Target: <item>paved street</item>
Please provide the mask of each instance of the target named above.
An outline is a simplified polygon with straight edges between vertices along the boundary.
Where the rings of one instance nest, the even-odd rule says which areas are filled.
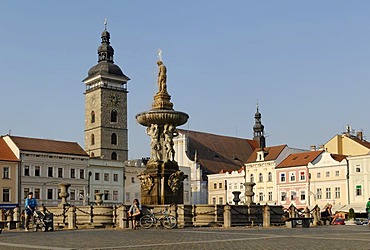
[[[59,249],[63,250],[70,249],[161,249],[173,249],[177,250],[184,249],[188,250],[193,249],[321,249],[370,249],[370,227],[366,226],[323,226],[312,228],[297,228],[293,229],[281,228],[233,228],[229,229],[217,228],[192,228],[168,230],[155,228],[147,230],[141,228],[136,230],[108,229],[67,230],[50,232],[44,232],[3,231],[0,237],[0,249]]]

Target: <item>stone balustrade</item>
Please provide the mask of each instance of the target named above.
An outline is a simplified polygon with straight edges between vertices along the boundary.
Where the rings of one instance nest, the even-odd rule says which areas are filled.
[[[216,205],[201,204],[197,205],[153,205],[153,211],[156,213],[167,209],[169,213],[178,219],[178,228],[198,226],[223,226],[227,227],[238,226],[262,226],[267,227],[271,225],[283,224],[282,220],[283,210],[281,206],[266,206],[253,204],[247,205]],[[76,206],[68,204],[63,206],[50,207],[44,208],[53,215],[54,228],[59,229],[67,229],[105,227],[128,228],[127,211],[129,206],[121,205],[103,205],[105,204],[90,206]],[[21,228],[21,214],[18,207],[14,210],[6,212],[0,209],[0,221],[12,221],[17,222],[17,228]],[[144,206],[143,213],[148,213],[148,207]]]

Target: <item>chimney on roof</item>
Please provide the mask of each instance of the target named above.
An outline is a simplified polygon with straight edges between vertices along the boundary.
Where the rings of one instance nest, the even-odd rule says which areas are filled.
[[[356,133],[356,137],[361,140],[363,140],[363,133],[364,132],[360,131]]]
[[[311,151],[316,151],[316,146],[315,145],[311,145],[310,147]]]

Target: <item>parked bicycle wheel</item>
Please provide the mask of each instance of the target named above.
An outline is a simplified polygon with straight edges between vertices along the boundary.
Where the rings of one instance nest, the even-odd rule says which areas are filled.
[[[169,215],[163,218],[163,226],[167,229],[171,229],[175,228],[177,224],[177,220],[174,216],[170,215]]]
[[[141,217],[140,220],[140,226],[143,228],[147,229],[151,227],[154,223],[154,221],[153,217],[152,217],[149,215],[145,215]]]

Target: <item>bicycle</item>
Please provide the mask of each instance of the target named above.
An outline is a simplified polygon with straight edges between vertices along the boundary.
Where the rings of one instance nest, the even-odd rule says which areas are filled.
[[[149,211],[150,213],[141,217],[140,220],[140,226],[145,229],[148,229],[159,222],[164,228],[168,229],[172,229],[176,227],[177,225],[177,218],[172,215],[168,214],[168,212],[167,208],[162,211],[158,213],[154,213],[152,208],[150,208]],[[155,216],[159,214],[159,217]]]

